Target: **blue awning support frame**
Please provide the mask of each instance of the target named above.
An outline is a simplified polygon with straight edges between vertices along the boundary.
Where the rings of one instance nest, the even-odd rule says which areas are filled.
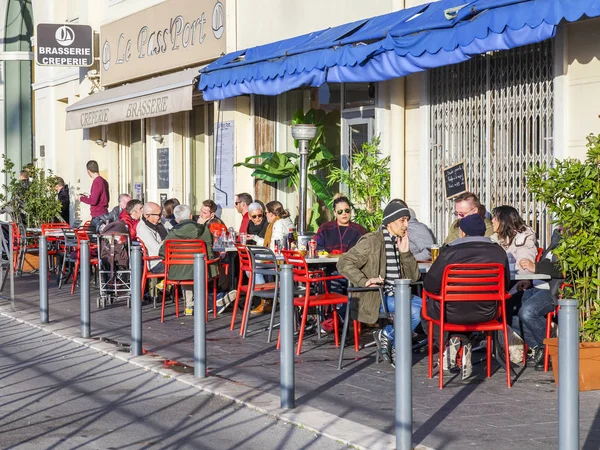
[[[264,45],[230,53],[203,68],[198,86],[205,100],[218,100],[246,94],[275,95],[301,87],[317,87],[327,82],[378,82],[433,68],[462,62],[482,53],[513,48],[544,41],[555,36],[557,25],[562,21],[573,22],[585,17],[600,17],[600,1],[594,0],[442,0],[434,2]]]

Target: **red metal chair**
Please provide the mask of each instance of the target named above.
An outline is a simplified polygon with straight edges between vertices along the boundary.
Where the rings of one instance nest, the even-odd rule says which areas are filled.
[[[98,265],[97,250],[97,244],[91,242],[89,235],[85,230],[81,229],[75,229],[75,234],[77,239],[76,260],[74,269],[73,273],[72,282],[71,294],[74,294],[76,284],[79,270],[80,266],[80,255],[81,241],[85,240],[90,242],[89,243],[90,265]]]
[[[294,281],[304,285],[305,291],[304,297],[294,297],[294,306],[302,308],[302,318],[299,331],[299,337],[296,355],[300,356],[309,307],[322,306],[344,304],[348,302],[348,296],[329,292],[326,281],[346,278],[342,275],[332,276],[323,276],[321,271],[310,272],[303,255],[297,251],[283,250],[282,253],[286,263],[293,266]],[[334,336],[336,348],[339,345],[339,328],[338,315],[333,313],[334,323]],[[315,294],[311,293],[311,285],[320,284],[323,293]]]
[[[252,271],[251,257],[245,245],[235,244],[238,252],[239,262],[239,271],[238,278],[237,293],[234,304],[230,330],[234,330],[239,303],[242,291],[246,294],[246,300],[240,328],[240,336],[244,334],[246,311],[250,306],[247,298],[250,291],[254,290],[254,292],[266,289],[271,290],[275,288],[275,283],[267,283],[255,286],[253,286],[253,277],[248,277],[248,283],[244,285],[243,280],[246,272],[251,273]]]
[[[47,252],[49,261],[52,256],[56,257],[59,253],[58,242],[63,240],[62,230],[71,228],[69,224],[64,222],[59,223],[46,223],[41,225],[41,235],[46,237],[46,243],[53,243],[49,247]]]
[[[193,266],[194,262],[194,255],[199,253],[207,255],[206,245],[204,241],[199,240],[169,240],[165,242],[165,257],[164,261],[165,265],[164,284],[161,313],[161,322],[164,322],[164,315],[167,285],[180,286],[194,286],[194,279],[186,280],[178,280],[168,279],[169,271],[172,266],[183,265],[188,265]],[[205,285],[205,289],[208,294],[208,286],[209,282],[213,282],[213,307],[216,311],[216,288],[218,277],[209,277],[210,266],[219,263],[219,257],[211,260],[205,259],[205,268],[207,276]],[[179,295],[178,289],[175,289],[175,297],[176,317],[179,317],[179,309],[178,305]],[[206,307],[208,312],[208,301]]]
[[[538,247],[535,262],[539,262],[541,259],[544,249],[542,247]]]
[[[147,280],[150,279],[163,279],[165,275],[162,273],[154,273],[150,271],[150,263],[153,261],[162,261],[162,259],[159,255],[153,256],[149,256],[147,249],[143,241],[138,237],[137,239],[140,245],[142,250],[143,272],[142,277],[141,288],[142,294],[145,292]],[[155,302],[156,298],[153,297]],[[153,305],[156,307],[156,304]]]
[[[485,331],[487,335],[487,377],[491,377],[492,341],[492,331],[503,331],[505,352],[507,387],[511,387],[510,359],[506,319],[506,300],[509,296],[505,289],[505,275],[504,266],[500,264],[450,264],[445,268],[442,282],[441,295],[435,295],[423,290],[423,300],[422,315],[429,323],[428,378],[432,378],[433,360],[433,328],[434,324],[440,328],[439,359],[439,388],[443,389],[443,372],[441,365],[445,345],[444,332],[457,332],[462,333],[476,331],[480,332]],[[457,324],[446,322],[445,317],[445,310],[447,302],[485,302],[497,302],[498,313],[496,318],[488,322],[471,324]],[[427,313],[427,299],[440,302],[440,319],[435,319],[430,317]]]

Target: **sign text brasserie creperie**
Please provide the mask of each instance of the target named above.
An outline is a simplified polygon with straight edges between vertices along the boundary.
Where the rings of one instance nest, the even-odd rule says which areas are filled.
[[[194,65],[217,58],[225,53],[225,12],[224,3],[216,0],[169,0],[101,27],[101,85],[110,85],[182,67]]]

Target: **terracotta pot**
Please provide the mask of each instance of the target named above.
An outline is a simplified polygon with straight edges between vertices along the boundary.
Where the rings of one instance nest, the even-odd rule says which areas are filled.
[[[579,343],[579,391],[600,390],[600,343]],[[543,341],[548,347],[550,355],[552,359],[552,364],[554,377],[557,387],[558,385],[558,338],[550,338]]]

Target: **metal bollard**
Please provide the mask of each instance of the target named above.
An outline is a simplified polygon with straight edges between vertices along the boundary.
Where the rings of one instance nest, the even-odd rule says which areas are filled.
[[[41,323],[49,323],[48,283],[48,267],[47,244],[47,240],[46,236],[40,236],[39,241],[39,274],[40,296],[40,319]]]
[[[395,312],[394,323],[396,358],[395,363],[395,402],[396,406],[395,417],[396,450],[412,450],[412,341],[411,318],[411,290],[410,286],[411,280],[407,279],[395,280]]]
[[[136,245],[131,246],[131,332],[131,355],[138,356],[142,355],[142,294],[141,290],[142,262],[141,247]]]
[[[206,295],[205,284],[206,277],[205,254],[194,254],[194,286],[193,290],[194,298],[194,375],[199,378],[205,378],[207,374],[206,339]]]
[[[295,407],[295,384],[293,335],[294,331],[293,320],[293,278],[292,265],[285,264],[281,266],[280,286],[280,334],[281,338],[280,363],[280,388],[281,408],[291,409]]]
[[[80,315],[80,330],[82,338],[90,338],[90,323],[91,319],[90,308],[90,261],[89,240],[82,240],[80,246]]]
[[[559,314],[558,347],[559,359],[558,375],[559,380],[558,395],[559,432],[559,450],[577,450],[579,446],[579,345],[578,300],[562,299],[558,301],[560,307]]]

